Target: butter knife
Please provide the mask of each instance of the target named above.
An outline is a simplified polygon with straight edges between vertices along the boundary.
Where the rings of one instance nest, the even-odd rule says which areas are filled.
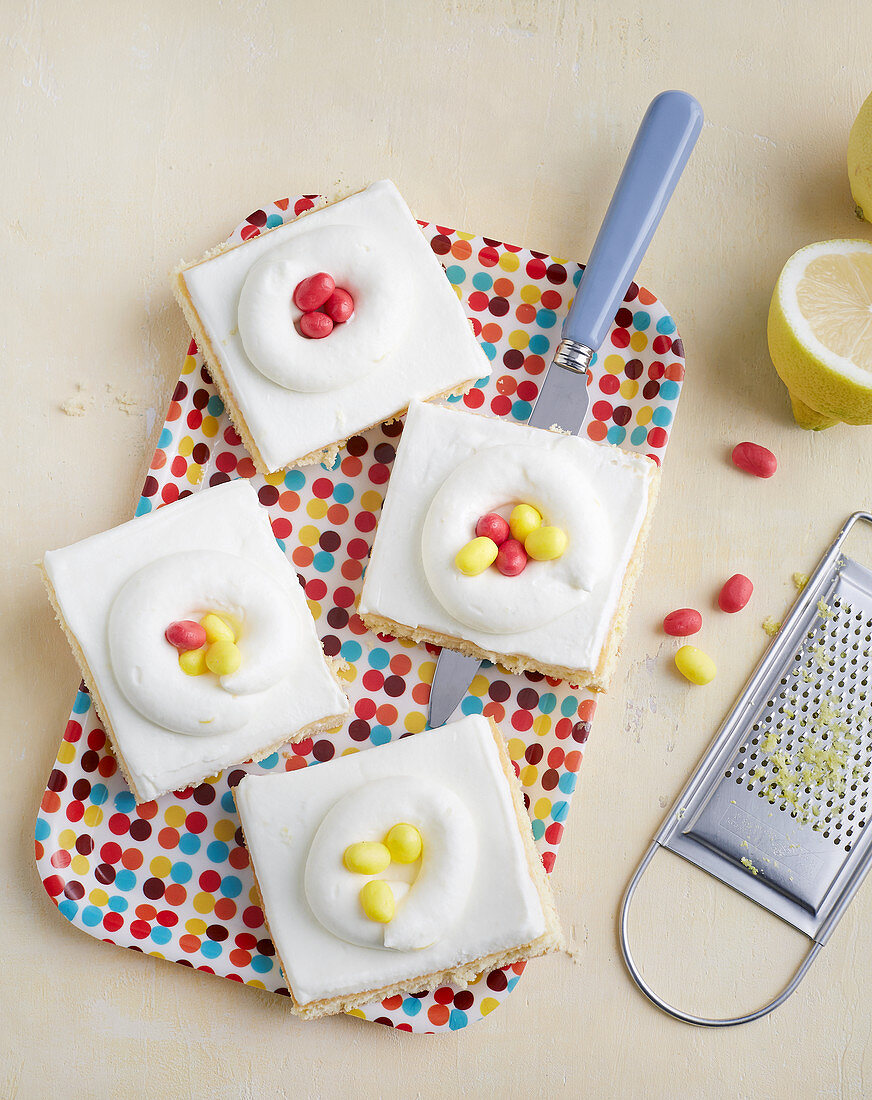
[[[535,428],[557,428],[577,435],[589,408],[588,371],[594,355],[601,346],[687,162],[702,128],[703,112],[695,98],[684,92],[672,90],[656,95],[643,118],[599,232],[562,330],[562,335],[528,423]],[[431,689],[428,720],[431,728],[445,724],[462,699],[482,661],[444,648],[439,655]]]

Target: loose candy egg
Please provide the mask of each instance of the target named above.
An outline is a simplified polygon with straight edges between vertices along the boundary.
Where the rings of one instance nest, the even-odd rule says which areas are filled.
[[[419,830],[414,826],[408,823],[398,823],[389,830],[384,840],[384,844],[393,860],[398,863],[407,864],[415,862],[421,854],[423,847],[423,841]]]
[[[562,556],[567,546],[567,535],[563,529],[555,526],[540,526],[531,532],[526,538],[524,545],[527,555],[535,560],[544,561],[554,560]]]
[[[192,620],[183,620],[170,623],[165,632],[165,638],[172,645],[181,651],[197,650],[205,644],[207,640],[206,632],[202,625]]]
[[[712,658],[696,647],[691,645],[684,645],[677,652],[674,659],[677,669],[691,682],[698,685],[706,685],[714,679],[716,674],[716,666]]]
[[[336,325],[347,322],[353,314],[355,306],[351,294],[343,288],[337,288],[323,305],[323,309],[326,314]]]
[[[180,652],[178,660],[182,671],[191,676],[196,676],[204,674],[207,670],[206,659],[206,647]]]
[[[497,557],[498,547],[492,539],[485,537],[476,537],[465,545],[457,554],[455,558],[455,566],[463,575],[472,576],[480,574],[492,564]]]
[[[734,464],[741,469],[760,478],[768,478],[774,475],[777,469],[777,459],[771,451],[761,445],[750,442],[742,442],[733,449],[731,457]]]
[[[753,585],[749,578],[741,574],[735,574],[725,582],[718,596],[718,606],[727,613],[735,613],[743,609],[748,603],[753,592]]]
[[[693,608],[681,608],[669,613],[663,620],[663,628],[665,633],[671,636],[682,637],[690,636],[698,632],[702,626],[702,615]]]
[[[538,510],[527,504],[520,504],[514,507],[510,515],[509,522],[512,537],[524,544],[528,535],[542,524],[542,517]]]
[[[391,853],[385,844],[378,842],[357,842],[348,846],[344,852],[343,861],[346,868],[353,873],[368,875],[375,875],[386,869],[391,861]]]
[[[499,547],[508,539],[510,531],[508,522],[502,517],[496,513],[489,513],[479,518],[476,524],[475,531],[475,536],[490,538]]]
[[[205,632],[205,641],[212,643],[219,641],[226,641],[235,642],[237,636],[231,625],[222,617],[215,613],[210,613],[203,617],[199,624]]]
[[[322,339],[332,332],[334,325],[333,321],[327,314],[317,311],[311,311],[303,314],[299,321],[299,325],[301,333],[311,339]]]
[[[234,642],[226,640],[217,640],[207,647],[205,657],[206,667],[217,676],[230,675],[240,667],[241,661],[241,652]]]
[[[334,279],[327,272],[319,272],[301,281],[294,290],[293,297],[294,304],[304,313],[317,310],[327,302],[333,294],[335,289]]]
[[[382,879],[373,879],[366,883],[362,888],[359,896],[364,913],[370,920],[381,923],[389,923],[394,917],[396,908],[393,892],[389,884]]]
[[[499,548],[496,560],[496,566],[501,573],[507,576],[518,576],[527,566],[528,556],[524,546],[517,540],[509,537]]]

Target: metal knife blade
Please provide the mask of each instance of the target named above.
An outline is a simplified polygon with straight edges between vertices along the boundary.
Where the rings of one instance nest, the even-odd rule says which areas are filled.
[[[481,659],[443,648],[438,657],[430,692],[428,716],[428,724],[432,729],[445,724],[460,702],[481,664]]]
[[[697,140],[703,121],[701,106],[693,97],[681,91],[666,91],[651,102],[639,128],[566,319],[560,341],[528,423],[538,428],[556,427],[576,435],[582,427],[589,406],[588,369],[593,356],[605,340],[610,327]],[[438,659],[430,696],[429,723],[432,728],[444,723],[462,699],[480,662],[443,648]]]
[[[551,364],[541,387],[539,395],[528,422],[529,426],[545,429],[556,427],[575,435],[579,432],[587,414],[590,402],[587,373],[580,375],[569,369],[561,366],[556,361]]]

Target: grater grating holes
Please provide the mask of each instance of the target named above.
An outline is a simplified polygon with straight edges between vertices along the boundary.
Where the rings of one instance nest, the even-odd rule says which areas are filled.
[[[780,691],[769,699],[725,774],[804,825],[808,825],[849,852],[852,838],[864,827],[865,804],[855,813],[858,797],[863,804],[872,787],[872,709],[867,704],[868,671],[872,641],[872,622],[837,595],[828,606],[822,599],[817,606],[819,614],[786,674],[780,678]],[[861,714],[858,701],[865,705]]]

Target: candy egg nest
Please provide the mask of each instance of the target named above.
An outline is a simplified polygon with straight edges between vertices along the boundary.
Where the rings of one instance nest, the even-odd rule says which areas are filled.
[[[455,567],[464,575],[475,576],[493,565],[505,576],[516,576],[523,572],[530,558],[540,561],[556,560],[562,556],[568,544],[568,535],[562,527],[544,524],[542,513],[530,503],[522,502],[514,505],[507,520],[496,511],[481,516],[475,526],[475,537],[463,546],[455,557]]]

